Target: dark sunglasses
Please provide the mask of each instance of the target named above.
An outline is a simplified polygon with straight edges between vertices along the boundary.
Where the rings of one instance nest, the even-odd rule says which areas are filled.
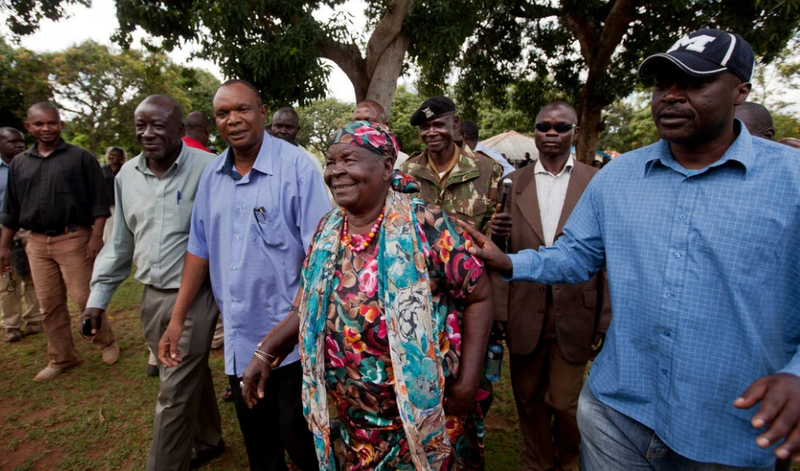
[[[573,124],[561,122],[553,124],[545,122],[535,123],[535,129],[541,132],[548,132],[552,128],[558,133],[565,133],[571,130],[577,126],[576,124]]]

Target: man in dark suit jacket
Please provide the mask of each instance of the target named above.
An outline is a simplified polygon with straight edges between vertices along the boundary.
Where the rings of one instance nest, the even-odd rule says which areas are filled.
[[[587,362],[597,353],[610,320],[611,312],[604,277],[601,273],[582,285],[549,285],[521,282],[504,283],[497,278],[494,283],[496,319],[505,330],[510,356],[512,386],[524,439],[523,456],[525,470],[577,470],[580,440],[576,419],[577,404]],[[491,221],[493,239],[504,241],[509,252],[552,245],[559,236],[571,212],[597,170],[574,159],[571,155],[571,145],[578,131],[576,111],[565,102],[552,102],[542,108],[536,119],[535,141],[540,156],[538,161],[510,174],[512,184],[504,211],[495,214]]]

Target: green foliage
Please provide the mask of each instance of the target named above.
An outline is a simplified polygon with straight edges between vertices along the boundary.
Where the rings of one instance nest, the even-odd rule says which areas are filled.
[[[401,150],[408,154],[419,151],[424,150],[424,145],[419,137],[418,129],[410,124],[410,117],[419,107],[424,100],[419,94],[410,91],[402,85],[397,89],[392,106],[392,112],[389,121],[389,126],[393,133],[399,138],[401,145]]]
[[[783,138],[800,138],[800,117],[783,112],[773,112],[771,113],[773,120],[773,127],[775,128],[776,132],[774,139],[777,140]]]
[[[6,18],[6,24],[11,31],[16,35],[26,35],[35,32],[38,28],[39,22],[43,19],[48,19],[56,21],[66,16],[65,7],[72,5],[78,5],[91,6],[91,0],[40,0],[36,1],[26,0],[4,0],[0,2],[0,11]]]
[[[52,89],[48,81],[48,70],[45,62],[35,52],[22,48],[16,49],[6,42],[4,38],[0,35],[0,127],[9,126],[24,131],[24,119],[27,108],[37,102],[51,100],[53,95]]]
[[[613,150],[623,153],[657,142],[659,137],[651,115],[649,97],[643,93],[638,93],[627,99],[617,101],[605,109],[603,113],[604,129],[599,138],[598,148],[602,150]]]
[[[327,149],[327,142],[336,130],[351,120],[355,105],[341,102],[332,97],[324,100],[316,100],[296,110],[300,118],[300,130],[297,137],[298,143],[320,155],[324,155]]]
[[[219,82],[215,77],[207,72],[175,65],[162,53],[146,54],[131,50],[118,53],[91,40],[59,52],[46,54],[41,56],[49,71],[56,102],[65,113],[63,117],[67,122],[65,137],[97,154],[102,155],[106,147],[113,145],[123,147],[132,155],[138,154],[139,148],[135,138],[133,119],[135,109],[144,98],[153,94],[165,94],[176,99],[186,114],[193,110],[203,111],[207,116],[212,116],[211,97]]]
[[[344,2],[340,0],[311,1],[282,0],[260,1],[238,0],[164,0],[149,2],[134,0],[116,0],[120,31],[116,38],[123,46],[129,45],[132,33],[139,27],[163,40],[163,47],[170,50],[183,41],[195,41],[201,46],[198,56],[215,61],[227,76],[249,80],[260,90],[270,108],[287,103],[306,103],[325,96],[326,84],[330,69],[320,61],[317,46],[327,33],[338,31],[333,24],[320,24],[311,14],[321,5],[333,7]]]

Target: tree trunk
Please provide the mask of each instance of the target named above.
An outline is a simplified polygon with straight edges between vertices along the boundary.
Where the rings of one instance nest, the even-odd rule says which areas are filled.
[[[580,130],[576,147],[576,155],[578,160],[589,165],[592,164],[599,139],[601,124],[602,111],[604,104],[594,97],[594,82],[587,82],[581,92],[578,108],[579,112],[579,116]]]
[[[356,44],[342,44],[327,39],[318,45],[322,56],[333,61],[343,70],[353,85],[357,102],[369,99],[380,103],[389,115],[393,99],[406,54],[411,44],[411,37],[403,29],[404,19],[415,0],[394,0],[387,9],[387,13],[377,25],[367,44],[366,58],[362,56]]]
[[[411,44],[411,37],[401,32],[392,42],[380,58],[370,79],[369,84],[369,88],[365,97],[357,99],[359,101],[366,99],[373,100],[381,104],[385,110],[388,118],[391,112],[391,107],[397,86],[397,82],[400,76],[405,56]]]
[[[636,18],[636,0],[616,0],[605,20],[599,37],[595,32],[590,21],[584,17],[576,17],[569,13],[564,16],[565,24],[579,42],[581,53],[588,68],[587,78],[580,95],[578,108],[580,129],[576,151],[578,160],[588,164],[592,163],[599,138],[601,124],[602,108],[608,104],[598,92],[598,85],[605,75],[613,55],[632,21]]]

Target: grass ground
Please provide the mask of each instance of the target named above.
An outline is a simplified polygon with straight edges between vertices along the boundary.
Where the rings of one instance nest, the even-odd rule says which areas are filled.
[[[153,414],[159,381],[144,374],[147,355],[138,314],[142,286],[130,278],[118,290],[108,310],[122,352],[119,362],[111,367],[103,364],[98,353],[77,334],[77,312],[73,307],[75,344],[84,363],[48,383],[38,384],[31,380],[46,363],[46,339],[42,333],[13,344],[0,343],[0,471],[52,470],[143,470],[152,435]],[[501,381],[495,385],[496,398],[486,423],[487,471],[518,470],[521,441],[506,363]],[[220,401],[223,424],[223,436],[228,448],[223,456],[209,463],[203,470],[247,470],[247,459],[232,404]],[[227,383],[221,351],[212,352],[211,364],[217,392],[221,392]]]

